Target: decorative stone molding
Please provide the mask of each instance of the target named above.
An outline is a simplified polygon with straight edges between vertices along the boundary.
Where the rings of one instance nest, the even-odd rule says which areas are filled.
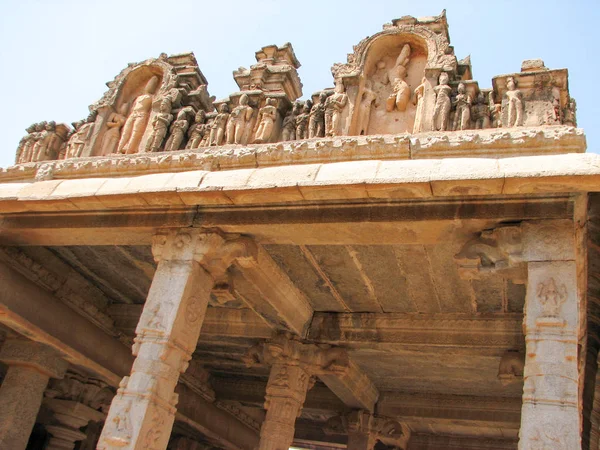
[[[503,355],[500,362],[498,373],[498,378],[503,385],[507,385],[515,381],[523,380],[523,373],[525,361],[524,360],[524,356],[521,352],[513,350],[508,350]]]
[[[245,413],[242,409],[233,402],[227,401],[216,401],[215,405],[219,408],[230,413],[231,414],[243,423],[249,427],[257,431],[260,431],[261,424],[256,420],[249,415]]]
[[[47,399],[66,400],[80,403],[94,410],[103,412],[105,414],[107,413],[114,395],[114,391],[104,381],[86,376],[70,369],[61,380],[51,380],[47,389],[44,395]]]
[[[62,378],[67,370],[68,363],[62,359],[58,353],[45,345],[30,341],[18,339],[7,339],[0,349],[0,361],[12,367],[20,366],[29,368],[37,371],[49,378]]]

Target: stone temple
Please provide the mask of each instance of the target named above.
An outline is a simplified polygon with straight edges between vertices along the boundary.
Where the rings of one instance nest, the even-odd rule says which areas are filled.
[[[84,119],[69,125],[48,121],[31,125],[17,148],[15,165],[0,172],[0,450],[77,449],[84,450],[313,449],[599,449],[600,393],[597,380],[600,316],[600,156],[586,153],[585,134],[576,127],[576,102],[569,94],[567,69],[548,69],[540,59],[529,60],[481,87],[473,78],[470,58],[458,60],[449,39],[446,14],[433,17],[396,19],[356,45],[346,62],[332,65],[332,85],[303,99],[297,59],[291,44],[265,46],[256,52],[256,64],[232,72],[240,90],[219,101],[209,94],[208,84],[193,54],[163,55],[126,66]]]

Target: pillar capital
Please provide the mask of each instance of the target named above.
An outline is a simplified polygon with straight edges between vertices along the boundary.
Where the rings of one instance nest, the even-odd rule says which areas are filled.
[[[10,366],[24,366],[29,367],[51,378],[62,378],[67,370],[68,364],[57,352],[43,344],[37,342],[20,339],[7,339],[0,349],[0,361]]]

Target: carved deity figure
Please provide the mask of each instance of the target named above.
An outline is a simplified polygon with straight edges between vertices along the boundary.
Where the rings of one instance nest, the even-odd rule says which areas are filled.
[[[389,113],[394,110],[394,108],[401,112],[405,111],[411,96],[410,88],[406,82],[407,68],[411,51],[409,44],[405,44],[396,60],[394,67],[388,71],[388,78],[392,86],[392,93],[386,101],[386,109]]]
[[[489,91],[489,108],[491,119],[491,128],[498,128],[502,127],[502,122],[501,118],[502,114],[502,104],[496,104],[494,100],[493,91]]]
[[[106,122],[107,130],[104,135],[102,140],[101,147],[100,156],[105,156],[116,152],[121,133],[121,129],[125,123],[128,105],[125,103],[119,107],[118,112],[111,112]]]
[[[325,104],[328,97],[327,93],[321,92],[319,95],[319,101],[313,105],[310,112],[309,127],[309,138],[320,137],[325,137]]]
[[[517,89],[516,80],[512,77],[508,77],[506,82],[507,92],[505,93],[506,97],[507,119],[507,126],[510,127],[523,126],[523,96],[521,91]]]
[[[454,101],[455,108],[455,113],[453,126],[453,130],[465,130],[470,128],[471,112],[471,102],[472,104],[471,96],[466,91],[466,86],[461,82],[458,87],[458,93]]]
[[[72,124],[75,129],[68,142],[66,151],[65,158],[74,158],[81,157],[85,145],[91,136],[95,118],[95,114],[91,113],[86,120],[77,121]]]
[[[135,99],[130,114],[125,123],[118,146],[118,152],[124,154],[130,154],[138,152],[141,141],[146,129],[150,114],[156,89],[159,81],[158,77],[154,76],[149,80],[144,89],[144,93]]]
[[[345,92],[345,88],[342,81],[338,79],[335,83],[335,89],[333,94],[326,99],[325,106],[325,128],[326,136],[339,136],[341,133],[341,119],[342,113],[348,102],[348,97]]]
[[[490,111],[489,106],[486,104],[485,95],[484,93],[480,91],[474,103],[471,108],[472,116],[475,123],[475,129],[485,129],[490,127],[490,116],[489,118]]]
[[[231,112],[227,125],[227,131],[226,135],[228,144],[245,144],[244,140],[246,129],[252,117],[253,111],[252,107],[248,105],[249,101],[249,98],[247,94],[242,94],[239,100],[239,104]]]
[[[151,124],[152,128],[152,131],[147,141],[145,150],[148,152],[155,152],[159,150],[167,133],[169,125],[173,119],[171,112],[172,107],[172,103],[169,96],[165,96],[160,100],[159,109],[155,116],[154,116]]]
[[[179,150],[183,142],[186,133],[189,127],[188,117],[186,109],[182,109],[178,114],[176,120],[172,123],[170,131],[171,133],[165,145],[165,151],[174,151]]]
[[[414,94],[413,103],[416,107],[415,119],[413,127],[413,133],[418,133],[422,131],[422,126],[424,110],[424,95],[427,82],[426,77],[423,77],[420,85],[415,88]]]
[[[194,123],[189,127],[188,134],[189,138],[185,149],[196,149],[200,147],[202,143],[206,141],[208,136],[208,130],[206,122],[206,114],[204,110],[198,110],[197,114],[196,112]]]
[[[277,116],[276,100],[273,98],[266,98],[266,104],[259,111],[257,120],[259,124],[256,134],[255,142],[258,143],[270,142]]]
[[[296,120],[297,116],[301,113],[302,105],[299,101],[295,101],[292,108],[287,114],[283,120],[282,127],[282,140],[287,141],[296,140]]]
[[[210,126],[210,146],[217,146],[222,145],[225,135],[225,130],[228,122],[229,116],[229,110],[227,104],[221,104],[219,108],[219,112],[215,118]]]
[[[367,135],[370,117],[373,101],[377,107],[376,99],[377,95],[371,88],[371,83],[367,81],[364,86],[362,94],[362,98],[358,107],[357,134],[360,135]]]
[[[312,105],[310,101],[311,100],[307,100],[304,105],[300,114],[296,117],[296,139],[304,139],[308,138],[308,126],[310,118],[310,112]]]
[[[52,160],[57,158],[59,148],[61,141],[56,132],[56,124],[53,120],[44,124],[44,130],[40,133],[40,137],[34,148],[34,153],[31,160],[35,162],[39,161]]]
[[[433,131],[446,131],[447,129],[451,106],[450,94],[452,89],[448,84],[449,80],[449,76],[446,72],[442,72],[439,77],[439,84],[434,89],[436,95],[436,99],[433,116]]]
[[[563,124],[573,126],[577,126],[576,113],[577,108],[575,99],[571,97],[565,110],[563,116]]]
[[[537,297],[541,305],[542,313],[542,318],[558,318],[560,314],[560,309],[562,305],[567,299],[568,296],[566,286],[563,284],[557,285],[554,278],[550,278],[545,282],[539,283],[537,289]]]
[[[28,134],[22,138],[20,142],[17,150],[16,159],[16,163],[18,164],[30,162],[32,154],[35,137],[36,124],[33,124],[26,128]]]
[[[41,152],[41,148],[43,144],[42,144],[48,134],[46,130],[46,126],[47,122],[44,121],[37,124],[36,125],[34,137],[34,142],[32,150],[31,159],[32,162],[36,162]]]

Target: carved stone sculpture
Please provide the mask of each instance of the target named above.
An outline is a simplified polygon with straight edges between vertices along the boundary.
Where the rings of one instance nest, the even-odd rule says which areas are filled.
[[[225,136],[225,131],[228,121],[230,115],[229,110],[227,104],[222,104],[219,108],[219,112],[212,122],[210,126],[210,146],[217,146],[222,144],[224,140]]]
[[[313,105],[310,112],[309,127],[309,138],[320,137],[325,137],[325,104],[328,97],[327,93],[321,92],[319,95],[319,101]]]
[[[282,140],[287,141],[296,140],[296,120],[297,116],[301,113],[302,108],[302,104],[296,100],[293,105],[292,109],[289,111],[283,120],[282,129]]]
[[[448,84],[449,80],[449,76],[446,72],[442,72],[439,77],[439,84],[434,89],[436,95],[436,99],[433,116],[433,131],[446,131],[447,129],[451,106],[450,94],[452,89]]]
[[[311,104],[310,100],[307,100],[304,105],[301,113],[296,118],[296,139],[304,139],[308,138],[308,126],[310,118]]]
[[[275,123],[277,119],[277,115],[276,100],[273,98],[266,98],[266,105],[261,108],[258,115],[258,128],[256,134],[255,142],[259,143],[270,142],[272,136]]]
[[[386,111],[391,112],[395,108],[400,112],[405,111],[411,96],[410,88],[406,82],[407,66],[410,60],[411,47],[405,43],[396,61],[394,67],[388,71],[388,79],[392,86],[392,93],[388,98],[386,102]]]
[[[250,122],[253,112],[253,108],[247,104],[250,102],[247,94],[243,94],[239,100],[239,104],[232,110],[227,123],[227,144],[245,144],[245,137],[246,129]]]
[[[453,126],[453,130],[465,130],[470,128],[471,112],[471,105],[472,101],[470,95],[466,91],[465,83],[460,83],[458,87],[458,93],[454,101],[455,108],[455,113]]]
[[[522,380],[525,362],[523,353],[513,350],[509,350],[504,353],[501,359],[498,372],[498,378],[503,385],[507,385],[515,381]]]
[[[341,133],[341,115],[348,102],[348,97],[345,92],[345,88],[342,81],[338,79],[336,80],[334,93],[328,97],[325,103],[325,126],[326,136],[339,136]]]
[[[30,162],[33,149],[34,142],[35,136],[34,137],[35,129],[35,123],[26,128],[28,134],[22,138],[17,149],[15,163],[20,164]]]
[[[373,101],[377,107],[376,99],[377,95],[371,88],[371,84],[367,81],[363,90],[362,94],[362,98],[358,107],[358,117],[357,130],[359,135],[366,135],[368,132],[368,128]]]
[[[571,97],[569,100],[568,104],[564,111],[563,116],[563,123],[566,125],[577,126],[576,113],[577,108],[575,99]]]
[[[112,112],[108,117],[106,125],[108,128],[103,137],[101,145],[100,156],[106,156],[116,152],[118,143],[120,139],[122,127],[125,123],[128,105],[123,103],[120,107],[118,112]]]
[[[38,161],[40,156],[41,156],[43,143],[46,139],[48,135],[48,132],[46,128],[47,122],[44,121],[36,124],[36,128],[34,138],[34,142],[32,152],[31,161],[34,162]]]
[[[155,152],[159,150],[167,133],[169,125],[173,118],[171,112],[172,104],[169,96],[165,96],[160,100],[159,109],[152,121],[152,131],[146,144],[146,152]]]
[[[489,91],[489,108],[491,119],[491,128],[498,128],[502,127],[502,104],[495,104],[494,98],[493,91]]]
[[[208,128],[206,122],[206,114],[204,110],[198,110],[195,116],[194,124],[190,127],[188,131],[189,139],[185,149],[194,149],[199,148],[202,144],[208,140]]]
[[[189,111],[184,108],[178,114],[176,120],[172,123],[170,131],[171,133],[165,145],[165,151],[175,151],[180,149],[184,139],[186,133],[189,127],[188,116]]]
[[[523,96],[520,90],[517,89],[516,84],[516,80],[512,77],[508,77],[506,82],[507,90],[506,94],[507,122],[507,127],[523,126]]]
[[[480,91],[474,103],[471,108],[472,117],[475,123],[475,129],[485,129],[490,127],[490,110],[488,105],[486,104],[485,95],[484,93]]]
[[[73,125],[75,129],[68,142],[66,151],[65,158],[72,158],[81,157],[84,148],[91,135],[95,118],[95,114],[91,113],[85,121],[74,122]]]
[[[132,109],[125,123],[118,146],[118,152],[124,154],[129,154],[138,152],[141,141],[146,129],[150,114],[153,102],[154,94],[158,85],[159,80],[156,76],[151,78],[145,86],[144,93],[136,98],[133,103]]]
[[[424,95],[427,82],[426,77],[423,77],[420,85],[415,88],[413,102],[416,106],[415,120],[413,127],[413,133],[418,133],[422,131],[422,127],[424,110]]]

